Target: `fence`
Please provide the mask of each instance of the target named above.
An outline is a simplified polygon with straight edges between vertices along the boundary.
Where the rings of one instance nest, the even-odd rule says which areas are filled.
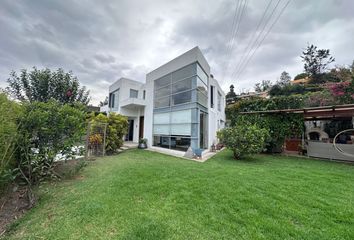
[[[91,157],[104,156],[105,154],[106,139],[107,125],[109,124],[102,122],[98,122],[94,121],[96,122],[90,122],[87,127],[86,139],[85,150],[85,158],[88,159],[93,158]]]

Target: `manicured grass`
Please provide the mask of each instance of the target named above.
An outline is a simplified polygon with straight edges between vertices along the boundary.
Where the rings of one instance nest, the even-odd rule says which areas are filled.
[[[354,239],[354,166],[344,164],[278,156],[258,156],[252,159],[241,161],[233,161],[231,152],[225,150],[203,164],[142,150],[131,150],[116,156],[102,158],[90,164],[82,173],[82,178],[44,185],[39,190],[41,198],[39,205],[13,226],[8,238],[13,239],[322,239]]]

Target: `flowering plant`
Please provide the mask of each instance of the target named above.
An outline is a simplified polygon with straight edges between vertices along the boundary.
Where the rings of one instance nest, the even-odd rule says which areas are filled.
[[[327,84],[327,87],[333,97],[334,97],[342,104],[347,104],[354,103],[354,78],[350,81],[334,83]]]

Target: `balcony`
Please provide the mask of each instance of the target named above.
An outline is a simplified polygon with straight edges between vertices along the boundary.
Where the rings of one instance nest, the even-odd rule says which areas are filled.
[[[135,98],[128,98],[124,100],[122,100],[120,104],[122,108],[128,108],[145,107],[146,105],[146,101],[145,99]]]

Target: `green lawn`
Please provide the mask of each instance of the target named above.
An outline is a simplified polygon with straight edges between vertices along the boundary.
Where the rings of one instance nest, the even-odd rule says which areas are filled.
[[[43,184],[39,191],[41,198],[39,205],[28,213],[12,227],[12,231],[6,236],[10,239],[239,239],[354,239],[354,166],[336,163],[278,156],[258,156],[252,159],[241,161],[233,161],[231,152],[225,151],[204,163],[190,161],[142,150],[131,150],[116,156],[101,158],[86,167],[79,178],[60,182],[55,184]]]

